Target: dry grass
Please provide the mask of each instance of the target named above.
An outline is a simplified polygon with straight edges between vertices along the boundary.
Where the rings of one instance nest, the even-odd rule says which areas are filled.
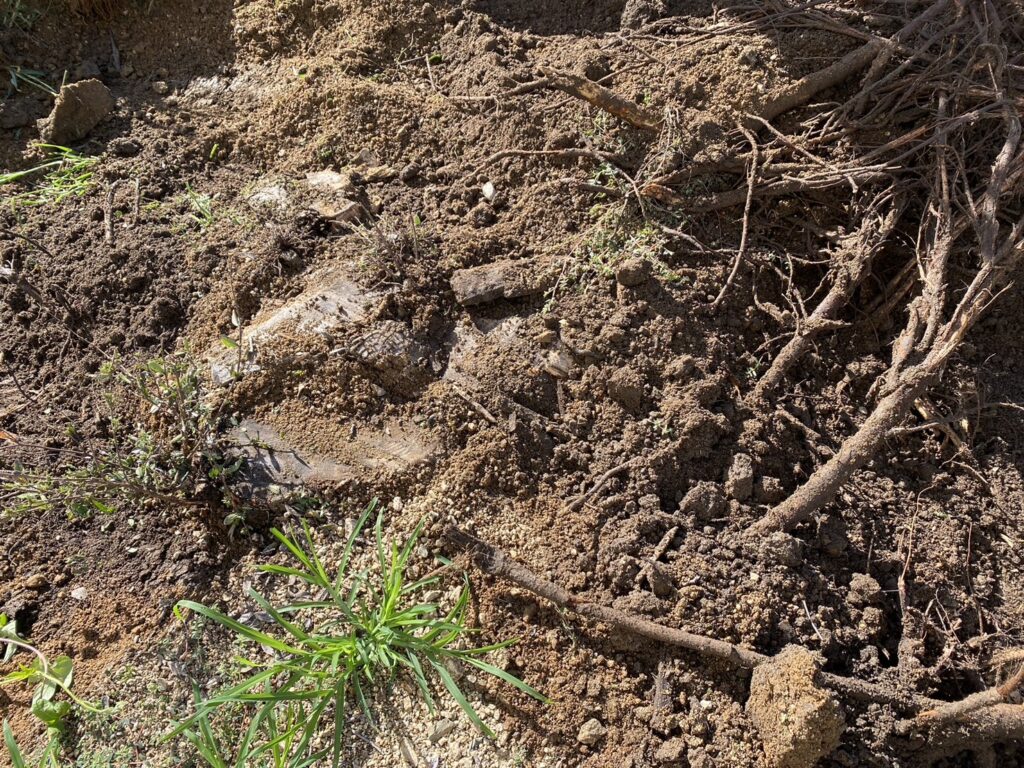
[[[126,4],[121,0],[68,0],[68,4],[71,11],[78,14],[98,18],[110,18],[118,8]]]

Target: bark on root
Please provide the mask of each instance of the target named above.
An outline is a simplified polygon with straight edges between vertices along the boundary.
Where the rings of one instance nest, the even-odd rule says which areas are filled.
[[[954,233],[968,228],[960,222],[954,222],[943,149],[939,147],[939,185],[925,230],[931,232],[925,252],[921,255],[924,290],[910,305],[908,323],[894,344],[892,365],[877,383],[882,396],[873,412],[855,434],[846,439],[836,455],[812,474],[804,485],[747,529],[746,536],[754,541],[776,530],[789,531],[835,498],[842,485],[856,472],[879,453],[889,432],[901,423],[918,397],[938,380],[952,354],[1002,288],[1007,274],[1024,257],[1024,215],[1009,227],[1000,223],[1000,201],[1007,189],[1007,183],[1024,159],[1018,152],[1021,135],[1021,120],[1013,108],[1004,106],[1006,134],[980,201],[971,205],[970,223],[977,235],[977,251],[982,264],[949,317],[944,316],[948,264],[954,240]]]

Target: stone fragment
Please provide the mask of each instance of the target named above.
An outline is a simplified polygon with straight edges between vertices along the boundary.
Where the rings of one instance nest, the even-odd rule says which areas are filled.
[[[642,407],[644,400],[644,381],[642,376],[635,368],[625,367],[614,371],[607,381],[607,389],[609,396],[629,412],[638,412]]]
[[[49,582],[45,576],[37,573],[30,576],[24,581],[24,587],[30,590],[37,591],[43,591],[49,587]]]
[[[607,729],[597,718],[592,718],[583,724],[578,733],[577,738],[579,742],[589,746],[595,745],[603,739],[607,733]]]
[[[359,191],[349,175],[329,170],[306,173],[306,184],[312,189],[317,191],[334,193],[348,197],[355,197],[359,195]]]
[[[501,299],[514,299],[541,293],[554,285],[558,277],[558,263],[548,259],[533,258],[515,260],[509,259],[455,271],[451,279],[451,285],[457,301],[465,307],[492,302]]]
[[[795,537],[782,531],[775,531],[764,539],[761,546],[761,554],[767,561],[790,567],[797,567],[803,563],[803,543]]]
[[[343,200],[339,203],[316,201],[311,206],[312,210],[329,224],[333,230],[341,230],[367,218],[368,213],[364,206],[357,202],[349,200]]]

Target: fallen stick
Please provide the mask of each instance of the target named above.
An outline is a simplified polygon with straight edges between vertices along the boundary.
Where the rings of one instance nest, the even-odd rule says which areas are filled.
[[[632,465],[634,460],[630,459],[606,471],[589,490],[579,496],[567,505],[567,511],[574,512],[580,508],[603,488],[611,478],[621,473],[627,469]]]
[[[659,131],[663,123],[661,117],[618,95],[609,89],[597,83],[575,74],[542,66],[541,71],[549,81],[550,86],[583,100],[639,128],[654,131]]]
[[[660,625],[643,618],[632,616],[616,609],[580,600],[563,588],[533,572],[498,549],[456,528],[450,528],[445,538],[458,549],[469,553],[478,567],[488,573],[503,578],[532,593],[548,600],[557,606],[649,639],[687,649],[702,655],[720,659],[750,669],[766,661],[769,657],[727,642],[694,634]]]
[[[742,221],[742,227],[740,243],[729,274],[725,282],[709,308],[713,312],[717,310],[737,275],[745,254],[748,240],[750,215],[756,182],[758,177],[760,161],[760,154],[756,138],[748,129],[740,124],[739,128],[751,145],[751,158]]]
[[[461,101],[466,102],[493,102],[498,103],[510,98],[527,94],[532,92],[549,86],[550,82],[548,78],[541,78],[524,83],[509,90],[499,94],[460,96],[449,96],[450,99],[457,102]]]

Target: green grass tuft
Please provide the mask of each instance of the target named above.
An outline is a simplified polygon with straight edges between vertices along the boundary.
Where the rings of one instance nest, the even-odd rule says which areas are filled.
[[[511,644],[514,640],[476,648],[461,648],[472,631],[466,625],[470,593],[466,583],[453,607],[444,613],[437,603],[426,600],[425,592],[439,583],[449,564],[421,579],[407,583],[406,570],[420,534],[418,529],[402,547],[384,544],[380,512],[372,531],[377,557],[373,569],[353,571],[352,555],[377,504],[373,502],[365,509],[348,540],[332,576],[316,553],[310,531],[305,527],[305,544],[277,530],[273,533],[294,559],[295,566],[266,565],[262,571],[305,582],[316,595],[314,599],[278,608],[252,589],[248,594],[277,625],[273,632],[261,632],[202,604],[183,600],[175,609],[180,618],[186,609],[221,624],[253,648],[253,656],[239,661],[252,672],[243,682],[204,700],[197,695],[197,711],[166,736],[185,735],[208,764],[217,768],[255,764],[259,761],[284,768],[340,763],[348,708],[353,700],[369,721],[374,722],[370,704],[373,692],[391,684],[399,674],[413,681],[432,712],[435,704],[433,691],[439,687],[448,693],[483,733],[493,736],[460,688],[448,666],[453,663],[468,664],[543,702],[544,696],[518,678],[482,659],[485,654]],[[245,733],[229,740],[217,738],[211,719],[219,710],[235,712],[241,707],[251,713]]]
[[[37,143],[36,147],[46,152],[46,159],[38,165],[24,170],[0,174],[0,187],[26,183],[40,177],[29,189],[1,198],[1,202],[15,209],[22,207],[35,207],[50,204],[59,204],[70,198],[84,196],[93,186],[94,167],[99,158],[84,156],[67,147]]]
[[[17,29],[28,32],[43,12],[37,7],[38,3],[28,2],[24,0],[0,0],[0,29]]]

